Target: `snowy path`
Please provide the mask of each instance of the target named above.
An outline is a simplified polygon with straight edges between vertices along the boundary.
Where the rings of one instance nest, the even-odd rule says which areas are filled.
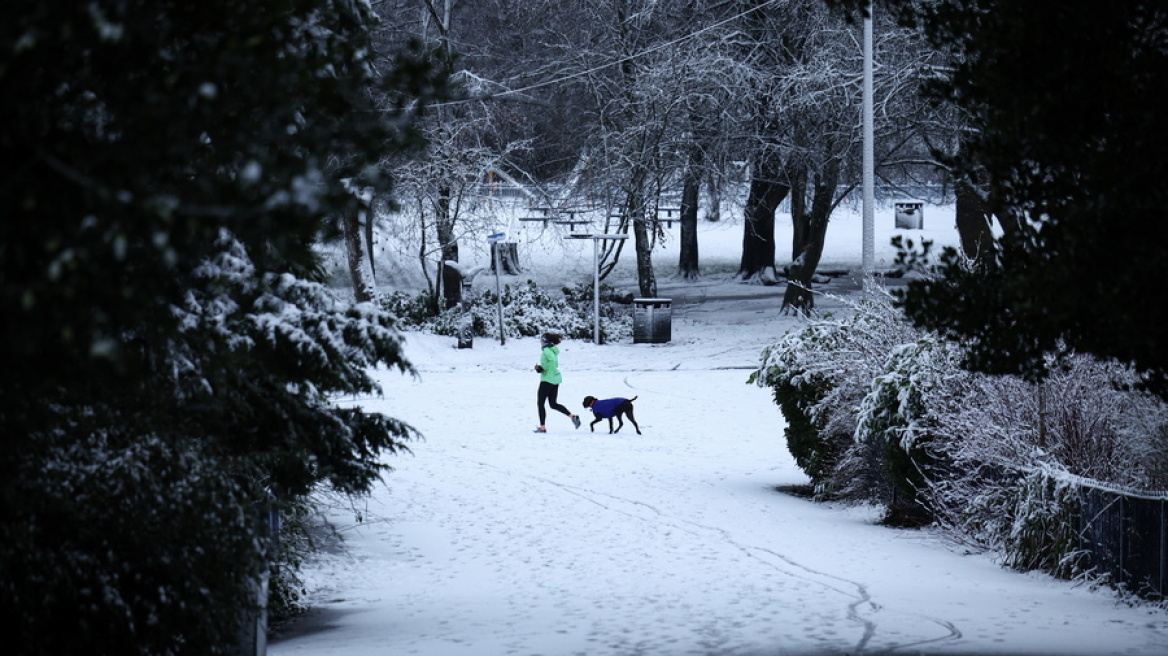
[[[469,656],[781,655],[908,654],[1148,655],[1168,653],[1168,614],[1116,604],[1115,597],[1047,578],[1003,570],[985,557],[956,554],[928,533],[874,527],[872,511],[822,506],[775,491],[776,486],[805,482],[783,445],[781,416],[766,390],[744,384],[747,366],[758,352],[751,343],[731,352],[686,339],[685,312],[680,312],[673,345],[564,345],[562,402],[578,413],[582,396],[634,396],[643,437],[628,426],[617,436],[588,432],[588,418],[578,432],[562,415],[550,416],[547,436],[533,435],[536,345],[531,338],[503,346],[479,339],[472,351],[455,352],[448,338],[411,337],[411,358],[424,364],[421,381],[385,376],[386,399],[363,404],[405,419],[427,435],[410,456],[395,458],[386,486],[371,498],[360,525],[352,513],[336,512],[335,521],[346,527],[348,553],[331,556],[310,574],[315,610],[269,645],[269,654]]]

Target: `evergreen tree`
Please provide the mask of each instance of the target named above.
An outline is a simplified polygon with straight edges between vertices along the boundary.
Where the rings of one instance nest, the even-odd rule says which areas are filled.
[[[353,0],[273,0],[265,2],[146,0],[18,1],[8,4],[0,28],[0,162],[0,322],[5,365],[0,370],[0,514],[0,610],[15,628],[18,654],[208,654],[231,650],[267,562],[269,541],[258,509],[271,499],[295,498],[321,483],[344,492],[366,492],[387,467],[380,458],[403,447],[413,430],[397,420],[333,404],[336,395],[376,393],[368,368],[382,364],[409,371],[390,317],[371,306],[340,302],[326,289],[313,247],[356,202],[342,180],[384,191],[388,183],[375,166],[380,157],[418,144],[410,119],[445,86],[422,52],[405,47],[390,70],[378,74],[370,63],[367,5]]]

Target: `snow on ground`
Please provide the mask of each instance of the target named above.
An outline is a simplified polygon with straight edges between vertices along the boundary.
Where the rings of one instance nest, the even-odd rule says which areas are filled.
[[[1168,654],[1168,612],[1120,602],[1111,592],[1003,569],[989,556],[962,554],[930,532],[876,527],[877,509],[816,504],[776,489],[807,482],[784,447],[782,417],[766,390],[745,383],[762,347],[799,323],[777,312],[783,288],[739,284],[714,274],[696,284],[662,279],[659,296],[674,298],[671,342],[664,344],[562,343],[560,401],[586,420],[578,431],[563,415],[551,414],[546,435],[534,435],[537,339],[476,339],[473,349],[456,349],[453,338],[410,333],[406,351],[421,373],[417,379],[384,373],[384,398],[349,400],[410,422],[425,435],[409,455],[394,457],[385,486],[357,508],[336,507],[331,514],[345,537],[344,548],[326,555],[306,572],[313,610],[272,636],[269,654],[473,656],[777,655],[912,654],[1075,656]],[[635,397],[640,437],[629,424],[612,436],[603,421],[590,433],[584,395]],[[859,218],[844,218],[834,224],[824,261],[854,265],[860,258]],[[702,247],[709,258],[731,261],[742,235],[729,224],[704,224]],[[955,244],[949,223],[937,219],[931,239]],[[878,230],[879,258],[890,258],[886,230]],[[826,285],[847,294],[854,287],[845,280]],[[554,271],[552,262],[527,262],[533,270]],[[821,309],[840,308],[839,299],[822,298]],[[946,208],[927,208],[928,216],[945,216]],[[636,291],[632,279],[616,286]]]

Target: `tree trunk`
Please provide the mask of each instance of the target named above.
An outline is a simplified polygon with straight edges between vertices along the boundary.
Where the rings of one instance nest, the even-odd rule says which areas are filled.
[[[744,215],[744,232],[742,257],[737,277],[744,280],[758,277],[765,282],[774,282],[775,247],[774,230],[775,211],[791,189],[781,178],[781,162],[778,153],[768,150],[756,154]]]
[[[683,188],[680,209],[680,242],[678,274],[682,279],[694,279],[700,276],[697,227],[698,219],[698,203],[701,180],[702,149],[695,144],[691,146],[683,182]]]
[[[370,198],[368,206],[364,213],[365,242],[368,258],[370,272],[375,276],[374,223],[375,209],[376,208],[375,199]]]
[[[801,166],[790,174],[791,183],[790,212],[792,219],[792,241],[791,260],[795,261],[804,250],[808,242],[810,231],[810,217],[806,209],[807,187],[807,170]]]
[[[633,189],[628,192],[626,202],[626,210],[631,221],[634,237],[639,290],[641,296],[649,298],[655,297],[657,293],[657,286],[652,266],[651,255],[652,244],[647,215],[647,204],[641,181],[644,177],[644,173],[636,173],[634,177]]]
[[[657,296],[657,286],[652,266],[651,255],[650,237],[646,219],[642,217],[633,224],[636,249],[639,290],[643,297],[652,298]]]
[[[721,173],[713,172],[706,177],[706,182],[709,201],[705,216],[705,220],[711,222],[716,222],[720,221],[720,205],[722,186],[721,177]]]
[[[342,220],[343,231],[346,248],[348,265],[354,290],[354,299],[359,303],[372,301],[376,295],[371,273],[362,243],[361,229],[358,212],[346,213]]]
[[[458,245],[454,229],[454,219],[451,204],[451,190],[444,188],[439,190],[436,205],[436,231],[441,251],[439,262],[451,261],[459,262]],[[461,303],[462,290],[460,277],[456,271],[450,267],[440,265],[443,294],[443,309],[449,309],[459,307]]]
[[[811,210],[807,221],[807,239],[798,257],[794,260],[789,268],[788,283],[781,308],[782,313],[810,314],[814,309],[814,296],[812,292],[812,279],[822,256],[826,231],[838,182],[840,166],[838,160],[832,160],[825,168],[824,172],[815,176]]]
[[[491,258],[490,271],[497,273],[511,275],[517,275],[523,272],[519,265],[518,243],[514,242],[492,242],[490,246],[490,252]]]
[[[993,237],[990,228],[991,216],[977,191],[968,180],[958,180],[955,186],[955,220],[962,248],[966,257],[975,260],[990,252]]]

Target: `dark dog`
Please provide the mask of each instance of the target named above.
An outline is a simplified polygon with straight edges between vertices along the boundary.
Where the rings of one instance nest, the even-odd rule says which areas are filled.
[[[617,432],[624,426],[622,415],[628,418],[636,430],[637,434],[641,434],[633,412],[633,402],[637,397],[631,399],[619,398],[614,398],[599,400],[592,396],[586,396],[583,403],[584,407],[591,409],[594,414],[595,418],[590,424],[590,430],[594,432],[594,426],[603,419],[608,419],[610,435]],[[617,419],[618,425],[614,431],[613,427],[613,418]]]

